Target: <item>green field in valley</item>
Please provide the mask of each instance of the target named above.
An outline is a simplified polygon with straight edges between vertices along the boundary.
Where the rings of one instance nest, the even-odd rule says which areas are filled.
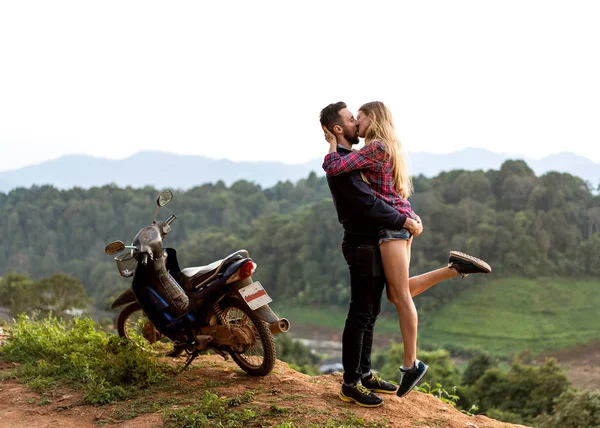
[[[534,354],[566,348],[600,339],[600,281],[587,280],[506,278],[497,280],[469,289],[434,313],[425,315],[420,321],[419,345],[425,347],[476,347],[481,348],[499,357],[508,357],[527,349]],[[308,326],[334,328],[342,331],[347,311],[344,307],[286,307],[280,302],[273,307],[280,316],[288,318],[292,326],[290,333],[294,333],[294,326]],[[396,314],[382,314],[377,322],[376,335],[397,336],[399,328]]]
[[[283,304],[279,303],[272,306],[279,316],[287,318],[291,324],[291,328],[290,332],[293,333],[293,326],[296,325],[322,327],[339,329],[341,333],[344,325],[348,310],[349,309],[340,307],[287,307]],[[392,314],[385,314],[379,317],[376,326],[376,332],[388,335],[395,335],[399,334],[399,327],[396,313]]]
[[[469,289],[432,315],[420,335],[420,343],[442,347],[448,344],[465,347],[472,346],[480,347],[497,356],[503,357],[528,349],[534,354],[568,347],[600,339],[600,281],[587,280],[506,278],[493,281],[484,286]]]

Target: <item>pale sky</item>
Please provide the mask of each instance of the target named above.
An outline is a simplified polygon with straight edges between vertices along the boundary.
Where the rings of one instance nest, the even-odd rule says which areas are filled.
[[[236,160],[274,160],[295,164],[324,156],[327,150],[318,121],[318,113],[326,104],[344,99],[355,113],[362,103],[380,99],[391,109],[405,150],[445,153],[471,146],[539,158],[566,150],[600,162],[600,4],[596,1],[329,1],[83,1],[15,1],[0,2],[0,170],[12,169],[71,153],[121,159],[141,150],[158,150]]]

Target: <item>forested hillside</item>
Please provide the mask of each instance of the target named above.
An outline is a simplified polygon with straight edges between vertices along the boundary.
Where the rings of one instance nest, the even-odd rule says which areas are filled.
[[[445,264],[449,249],[463,250],[486,259],[494,269],[493,276],[549,276],[585,278],[600,275],[600,200],[582,179],[565,173],[548,173],[539,177],[522,161],[506,161],[499,170],[443,173],[434,178],[416,177],[413,207],[423,220],[425,231],[413,244],[412,274]],[[296,183],[281,182],[267,190],[243,180],[228,187],[223,183],[207,184],[176,194],[174,200],[159,215],[164,218],[173,213],[178,216],[167,244],[177,249],[182,266],[207,264],[240,248],[246,248],[259,265],[255,277],[265,285],[274,299],[284,299],[293,304],[346,305],[348,300],[347,271],[340,249],[341,231],[325,179],[312,174]],[[99,308],[128,285],[128,280],[119,277],[113,260],[104,254],[104,245],[118,238],[128,243],[142,226],[152,221],[158,189],[148,187],[139,189],[110,186],[60,191],[50,185],[0,193],[0,231],[3,241],[0,251],[0,277],[10,271],[24,273],[35,279],[59,272],[68,273],[80,278]],[[446,286],[433,289],[420,299],[420,307],[427,311],[457,295],[462,288],[488,279],[479,275],[465,281],[456,280]]]

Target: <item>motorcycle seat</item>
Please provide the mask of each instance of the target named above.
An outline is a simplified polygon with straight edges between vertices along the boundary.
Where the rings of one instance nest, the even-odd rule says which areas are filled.
[[[223,267],[227,266],[233,262],[244,257],[248,257],[248,252],[242,249],[231,254],[224,259],[218,260],[206,266],[184,268],[180,273],[180,283],[186,291],[190,291],[195,287],[202,285],[206,281],[220,272]]]
[[[186,268],[180,271],[180,275],[186,278],[186,279],[190,279],[197,275],[198,276],[202,276],[208,273],[212,272],[218,268],[223,261],[224,260],[218,260],[208,265],[197,267],[192,267]]]

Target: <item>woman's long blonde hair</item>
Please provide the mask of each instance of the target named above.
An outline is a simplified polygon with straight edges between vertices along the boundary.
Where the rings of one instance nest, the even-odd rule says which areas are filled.
[[[400,141],[397,135],[390,110],[381,102],[376,101],[367,103],[360,107],[359,111],[363,112],[371,121],[365,133],[365,144],[369,144],[374,141],[381,141],[392,165],[393,183],[397,192],[405,199],[411,196],[413,192],[413,186],[411,177],[408,170]]]

